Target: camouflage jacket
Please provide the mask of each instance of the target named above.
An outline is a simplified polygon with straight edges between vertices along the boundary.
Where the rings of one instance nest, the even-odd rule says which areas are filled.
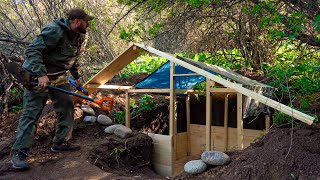
[[[81,46],[83,40],[80,34],[73,32],[70,28],[70,23],[68,19],[58,18],[60,19],[55,19],[52,23],[43,28],[41,32],[33,41],[28,47],[25,52],[25,60],[23,64],[23,67],[34,75],[40,77],[46,75],[48,76],[50,80],[53,80],[60,75],[64,74],[68,69],[75,79],[79,79],[77,56],[79,55]]]

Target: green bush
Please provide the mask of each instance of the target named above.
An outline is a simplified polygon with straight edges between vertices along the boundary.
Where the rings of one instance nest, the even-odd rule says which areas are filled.
[[[139,103],[138,112],[147,111],[151,111],[155,106],[153,99],[154,98],[150,95],[145,94],[139,101]]]
[[[140,56],[138,59],[132,62],[128,65],[126,66],[122,72],[122,77],[128,77],[133,74],[146,73],[151,73],[158,69],[160,66],[167,62],[167,60],[163,58],[156,56],[151,56],[147,54],[147,55]]]
[[[119,112],[115,112],[115,120],[117,124],[123,124],[124,126],[125,122],[125,111],[117,111]]]

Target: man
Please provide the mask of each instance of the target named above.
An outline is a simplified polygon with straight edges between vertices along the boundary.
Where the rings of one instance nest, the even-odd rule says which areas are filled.
[[[67,70],[71,73],[74,78],[78,81],[79,77],[77,60],[83,40],[81,35],[86,34],[86,30],[89,26],[88,22],[94,18],[86,14],[84,10],[76,8],[70,10],[67,19],[59,18],[55,19],[52,23],[43,28],[41,32],[33,41],[25,51],[25,60],[22,67],[33,75],[38,82],[38,88],[29,88],[24,90],[24,101],[23,106],[24,110],[21,116],[17,130],[15,143],[12,148],[13,155],[12,162],[14,168],[19,169],[28,169],[30,167],[26,160],[29,150],[33,143],[38,121],[48,97],[53,101],[53,106],[57,115],[57,125],[51,151],[55,152],[64,151],[79,150],[80,146],[70,144],[69,141],[72,135],[74,116],[74,107],[72,99],[70,96],[59,91],[49,89],[45,89],[48,84],[52,84],[66,90],[70,90],[70,86],[65,79]]]

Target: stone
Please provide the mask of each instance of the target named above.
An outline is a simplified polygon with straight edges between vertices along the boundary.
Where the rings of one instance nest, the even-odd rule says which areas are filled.
[[[115,135],[121,138],[127,138],[131,136],[132,132],[133,131],[129,128],[123,125],[121,125],[115,129],[114,132]]]
[[[214,165],[216,166],[221,165],[225,165],[231,162],[230,157],[226,154],[222,152],[216,151],[206,151],[202,153],[201,158],[202,161],[210,165]]]
[[[97,122],[103,125],[109,126],[114,124],[113,123],[112,119],[105,115],[101,114],[97,117]]]
[[[88,123],[92,123],[96,122],[96,119],[98,119],[94,116],[85,116],[83,120],[83,121]]]
[[[184,171],[191,174],[198,174],[204,172],[207,168],[206,162],[205,164],[202,160],[194,160],[187,162],[184,166]]]
[[[91,116],[95,116],[95,112],[90,106],[86,105],[82,105],[81,108],[85,114]]]
[[[116,128],[117,128],[122,125],[118,124],[114,124],[116,125],[112,125],[105,128],[104,132],[108,134],[113,134]]]

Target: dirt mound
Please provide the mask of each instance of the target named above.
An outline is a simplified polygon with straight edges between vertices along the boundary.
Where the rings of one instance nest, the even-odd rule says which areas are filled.
[[[81,145],[81,151],[53,154],[49,149],[52,143],[56,124],[56,115],[53,111],[52,104],[48,104],[44,109],[40,119],[36,134],[35,144],[31,149],[28,160],[32,168],[28,171],[20,172],[13,169],[10,162],[11,158],[10,151],[15,139],[15,132],[21,112],[17,114],[12,114],[1,117],[0,135],[0,179],[91,179],[158,179],[162,177],[155,174],[150,168],[150,157],[152,150],[152,139],[146,135],[139,133],[128,139],[118,139],[114,136],[109,136],[104,133],[105,126],[96,123],[90,124],[82,122],[84,116],[81,110],[77,106],[75,112],[75,124],[73,134],[72,142]],[[96,156],[100,152],[106,153],[105,156],[110,155],[115,158],[118,152],[119,158],[119,167],[117,160],[111,158],[110,161],[114,166],[100,166],[98,160],[95,165],[93,162],[93,151],[97,152]],[[125,149],[122,153],[119,152],[103,151],[103,147],[116,147],[120,150]],[[105,113],[94,108],[97,115]],[[118,168],[121,167],[126,167],[127,164],[129,168]]]
[[[111,169],[118,174],[126,174],[137,175],[142,174],[147,172],[144,167],[151,167],[151,156],[153,148],[152,139],[148,135],[138,132],[134,132],[133,136],[127,139],[119,138],[114,135],[108,137],[96,147],[94,147],[90,154],[90,159],[91,163],[101,168],[101,169],[109,171]]]
[[[176,179],[217,179],[221,180],[240,179],[268,180],[271,179],[283,180],[292,179],[318,179],[320,176],[320,133],[318,128],[308,129],[293,129],[293,143],[290,149],[291,133],[291,129],[286,128],[282,129],[278,128],[274,129],[259,141],[253,144],[242,152],[230,152],[229,154],[232,160],[230,164],[226,166],[216,167],[198,175],[190,175],[185,173],[175,178]]]

